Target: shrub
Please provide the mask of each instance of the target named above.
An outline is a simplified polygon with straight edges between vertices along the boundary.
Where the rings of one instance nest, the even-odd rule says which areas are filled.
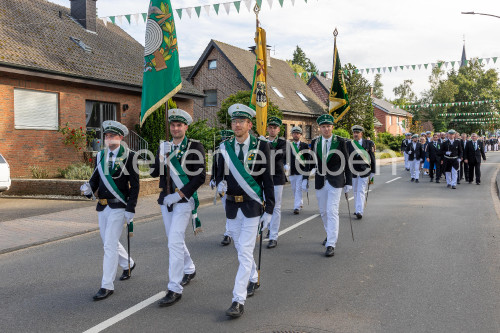
[[[337,128],[332,131],[333,134],[344,138],[350,139],[351,137],[350,133],[346,130],[342,128]]]
[[[93,169],[92,167],[86,164],[82,163],[76,163],[78,164],[74,164],[70,165],[64,169],[60,170],[61,176],[66,179],[82,180],[86,180],[90,179],[91,175],[92,175]]]
[[[47,169],[35,165],[33,166],[29,166],[29,168],[34,179],[45,179],[49,178],[49,174]]]
[[[389,147],[389,149],[396,151],[400,151],[401,143],[404,138],[404,136],[400,135],[396,136],[392,135],[393,134],[382,132],[384,133],[380,133],[377,135],[376,142],[377,146],[381,143]]]

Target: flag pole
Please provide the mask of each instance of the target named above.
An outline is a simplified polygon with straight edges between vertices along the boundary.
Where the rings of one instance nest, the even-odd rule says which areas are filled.
[[[170,171],[169,164],[168,164],[170,152],[167,152],[166,155],[167,158],[165,162],[166,166],[166,188],[167,186],[166,193],[167,195],[170,194]],[[170,140],[169,139],[169,130],[168,111],[169,110],[168,103],[168,99],[165,103],[165,125],[166,141]]]

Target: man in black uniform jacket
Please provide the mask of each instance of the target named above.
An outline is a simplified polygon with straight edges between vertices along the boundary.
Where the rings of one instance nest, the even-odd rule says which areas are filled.
[[[267,122],[268,126],[267,127],[268,137],[271,153],[271,173],[273,177],[275,203],[271,221],[268,227],[269,229],[269,242],[266,248],[273,248],[277,246],[278,235],[281,219],[281,208],[283,187],[286,182],[285,167],[284,163],[286,151],[286,139],[278,137],[281,129],[282,121],[277,117],[269,117]]]
[[[292,141],[289,142],[287,154],[288,165],[290,166],[290,174],[289,178],[294,199],[294,208],[293,213],[298,215],[303,206],[303,192],[308,192],[308,180],[310,164],[309,164],[312,160],[308,144],[299,140],[302,135],[302,127],[296,126],[291,129]]]
[[[443,158],[441,161],[442,166],[446,176],[447,186],[449,188],[456,189],[458,175],[459,161],[462,157],[463,153],[462,151],[462,147],[459,141],[455,139],[456,131],[452,129],[448,131],[448,140],[444,142],[441,146],[441,154]]]
[[[410,168],[409,157],[406,151],[406,147],[407,148],[411,141],[411,133],[406,133],[405,135],[405,139],[403,139],[401,145],[401,149],[400,149],[404,156],[405,169],[410,172]]]
[[[81,186],[82,193],[90,198],[97,190],[99,199],[97,206],[100,233],[104,246],[103,273],[101,287],[94,297],[96,301],[104,299],[114,293],[114,281],[118,264],[124,270],[119,280],[126,280],[130,278],[128,256],[127,252],[119,241],[123,228],[124,223],[130,223],[133,219],[139,191],[139,180],[137,164],[134,160],[135,154],[121,145],[122,138],[128,135],[128,129],[120,123],[115,121],[103,121],[106,148],[97,154],[95,170],[89,182]],[[131,270],[135,268],[135,261],[130,257],[130,264]]]
[[[411,178],[411,182],[419,183],[420,167],[420,163],[424,156],[422,156],[422,146],[420,142],[418,142],[419,137],[417,133],[412,136],[412,142],[407,146],[406,151],[409,161]]]
[[[226,141],[220,146],[217,158],[216,174],[217,192],[226,194],[226,201],[225,210],[229,231],[238,253],[239,266],[235,281],[231,307],[226,311],[226,315],[232,317],[239,317],[243,314],[245,299],[254,295],[255,289],[259,288],[257,270],[253,255],[259,223],[264,230],[270,223],[274,208],[274,186],[271,171],[271,167],[269,142],[248,134],[253,125],[251,120],[255,115],[255,111],[243,104],[233,104],[228,110],[231,120],[231,125],[234,132],[234,138]]]
[[[196,276],[195,266],[185,243],[185,232],[190,221],[196,234],[201,229],[201,223],[197,217],[197,210],[199,203],[196,190],[205,182],[205,154],[203,145],[198,141],[187,138],[185,134],[192,121],[191,116],[185,111],[181,109],[169,109],[168,117],[172,141],[166,141],[161,143],[155,159],[155,163],[151,175],[160,178],[159,186],[162,190],[159,196],[158,203],[160,207],[168,241],[169,255],[169,279],[166,296],[158,302],[160,307],[171,306],[181,299],[184,287]],[[170,169],[170,188],[168,190],[166,168],[167,164]]]
[[[477,140],[478,138],[477,134],[473,133],[471,137],[472,140],[467,142],[467,144],[464,155],[464,162],[468,165],[469,171],[469,177],[468,175],[469,184],[471,184],[474,178],[474,172],[476,176],[476,184],[480,186],[480,181],[481,173],[480,169],[481,163],[481,158],[486,161],[486,155],[485,155],[483,143]]]
[[[426,159],[429,163],[429,168],[430,182],[432,182],[434,178],[434,168],[436,169],[435,171],[436,183],[440,183],[441,171],[441,144],[439,140],[438,134],[434,134],[431,142],[427,146]]]

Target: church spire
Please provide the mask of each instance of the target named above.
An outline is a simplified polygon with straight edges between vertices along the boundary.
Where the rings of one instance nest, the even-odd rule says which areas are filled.
[[[465,43],[465,35],[464,37],[464,41],[463,50],[462,52],[461,63],[460,67],[465,67],[466,65],[467,57],[466,59]]]

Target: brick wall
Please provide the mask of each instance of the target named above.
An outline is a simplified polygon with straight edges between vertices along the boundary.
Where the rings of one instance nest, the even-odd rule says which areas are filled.
[[[117,104],[117,119],[130,129],[134,130],[134,125],[139,123],[141,98],[140,93],[135,93],[106,89],[101,87],[97,88],[87,85],[38,78],[29,76],[10,74],[0,72],[0,151],[10,164],[12,177],[31,177],[29,166],[36,165],[48,170],[51,175],[55,175],[58,169],[81,160],[83,154],[76,153],[73,148],[62,145],[62,135],[56,131],[46,130],[19,130],[14,128],[14,88],[20,88],[59,93],[59,125],[63,126],[68,122],[70,127],[85,127],[85,100],[92,100]],[[128,104],[129,109],[123,113],[122,104]]]
[[[319,135],[319,128],[316,122],[316,118],[296,116],[285,115],[283,122],[283,126],[286,125],[286,129],[285,138],[290,140],[292,139],[291,130],[294,126],[302,127],[303,131],[303,135],[302,136],[301,141],[309,143],[312,141],[310,139],[306,139],[306,125],[311,125],[312,131],[311,139]]]
[[[379,128],[377,128],[377,132],[385,132],[389,133],[393,135],[399,135],[403,134],[403,132],[398,124],[398,118],[399,116],[399,121],[406,120],[407,127],[406,132],[409,127],[408,125],[411,121],[411,118],[409,117],[393,115],[387,113],[374,106],[374,116],[381,122],[383,126]],[[392,123],[390,122],[392,118]]]
[[[311,90],[326,104],[324,105],[328,105],[328,100],[329,94],[315,76],[312,81],[308,85]]]
[[[217,106],[204,106],[204,99],[194,100],[194,121],[202,119],[208,119],[208,125],[213,126],[217,124],[216,112],[220,109],[222,101],[229,97],[230,95],[242,90],[251,90],[251,86],[247,85],[242,79],[238,78],[237,73],[229,62],[223,56],[218,50],[214,48],[200,68],[193,80],[193,84],[199,91],[210,90],[217,90]],[[217,69],[208,70],[208,60],[217,60]]]

